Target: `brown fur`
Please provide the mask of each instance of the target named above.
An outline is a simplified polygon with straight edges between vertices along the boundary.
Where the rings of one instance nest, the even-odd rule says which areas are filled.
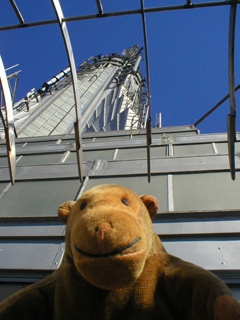
[[[158,206],[156,199],[148,194],[139,198],[135,193],[126,188],[114,185],[103,185],[94,188],[82,195],[77,202],[67,202],[60,206],[58,213],[62,221],[67,222],[66,239],[66,249],[62,264],[58,270],[44,280],[32,285],[9,298],[0,305],[0,320],[17,319],[53,319],[116,320],[120,319],[169,320],[193,319],[198,320],[240,320],[240,305],[233,297],[230,291],[221,280],[209,272],[189,263],[183,261],[166,253],[159,238],[153,231],[151,219],[156,213]]]

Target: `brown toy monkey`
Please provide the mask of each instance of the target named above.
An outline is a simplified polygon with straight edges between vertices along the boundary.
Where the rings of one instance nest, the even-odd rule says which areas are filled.
[[[139,197],[129,189],[115,185],[101,185],[86,192],[76,202],[70,201],[63,204],[59,207],[58,214],[62,221],[67,222],[66,237],[66,251],[60,268],[45,279],[26,288],[4,301],[0,306],[0,320],[30,319],[85,320],[125,320],[129,319],[160,320],[240,320],[240,305],[223,282],[213,274],[201,268],[172,256],[165,251],[158,236],[154,233],[151,220],[157,211],[158,204],[155,198],[149,195]]]

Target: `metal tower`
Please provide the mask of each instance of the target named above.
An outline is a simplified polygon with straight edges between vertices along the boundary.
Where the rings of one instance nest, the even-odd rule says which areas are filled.
[[[143,81],[139,67],[141,58],[139,46],[135,45],[134,47],[124,50],[123,54],[112,53],[106,56],[98,55],[90,58],[82,63],[78,68],[77,73],[81,107],[82,111],[82,132],[96,132],[112,130],[120,130],[144,128],[146,120],[146,93],[142,91],[144,90]],[[24,99],[15,105],[14,110],[14,121],[16,130],[19,138],[69,134],[74,133],[75,111],[75,104],[73,96],[73,89],[69,67],[48,81],[37,91],[34,89],[29,92]]]

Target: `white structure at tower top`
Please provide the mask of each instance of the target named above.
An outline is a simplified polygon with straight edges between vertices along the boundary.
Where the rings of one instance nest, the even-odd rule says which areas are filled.
[[[145,87],[141,74],[139,66],[141,59],[141,52],[137,44],[129,49],[125,49],[122,54],[113,53],[106,56],[98,55],[90,58],[82,63],[78,68],[78,82],[82,114],[82,132],[98,132],[102,131],[144,128],[147,109],[147,100],[146,95],[143,91]],[[47,136],[51,135],[70,134],[74,132],[75,113],[72,81],[70,75],[70,68],[67,68],[47,82],[37,91],[33,89],[19,102],[15,105],[14,110],[15,127],[19,137]]]

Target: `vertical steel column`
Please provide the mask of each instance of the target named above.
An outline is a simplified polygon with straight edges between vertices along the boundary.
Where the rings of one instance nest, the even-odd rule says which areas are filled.
[[[12,184],[14,184],[15,179],[16,163],[15,137],[14,125],[13,114],[13,108],[11,94],[5,70],[1,56],[0,57],[0,82],[2,89],[5,105],[6,120],[4,124],[5,134],[6,143],[7,147],[7,153],[9,165],[9,170]]]
[[[82,153],[81,130],[81,115],[80,98],[78,84],[77,74],[75,62],[73,53],[70,39],[67,27],[66,22],[63,21],[64,16],[62,10],[59,0],[51,0],[57,17],[64,41],[66,49],[70,67],[73,87],[74,97],[75,101],[76,121],[74,125],[75,131],[76,149],[78,165],[78,169],[80,182],[84,181],[83,180],[83,163],[82,165],[83,160]]]
[[[148,55],[147,36],[146,25],[144,9],[144,2],[145,1],[141,0],[141,11],[143,28],[144,40],[145,53],[146,63],[147,84],[148,107],[148,116],[146,126],[147,146],[147,168],[148,180],[149,184],[151,180],[151,164],[150,147],[152,143],[151,132],[151,114],[150,85],[149,65],[148,59]]]
[[[230,7],[229,30],[229,37],[228,58],[228,62],[229,84],[230,108],[230,114],[228,114],[227,122],[228,144],[229,161],[230,167],[231,176],[232,180],[235,180],[235,152],[236,130],[236,110],[235,95],[234,72],[234,51],[235,29],[236,15],[237,1],[233,0]]]

